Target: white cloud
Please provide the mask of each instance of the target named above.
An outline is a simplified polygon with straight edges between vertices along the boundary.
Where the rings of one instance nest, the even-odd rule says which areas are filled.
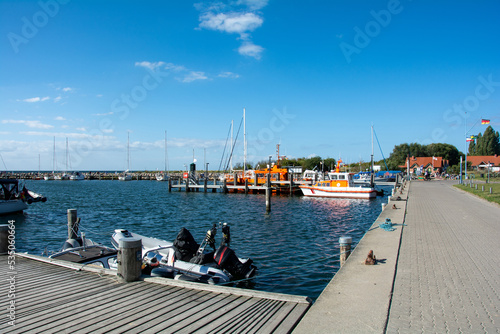
[[[204,3],[199,3],[194,6],[200,11],[199,22],[199,29],[205,29],[214,30],[226,33],[235,34],[239,34],[239,39],[243,41],[238,51],[241,55],[250,56],[260,60],[264,48],[256,45],[251,41],[250,33],[263,25],[264,20],[262,14],[259,10],[267,5],[268,0],[237,0],[228,5],[218,2],[213,2],[208,4]]]
[[[222,72],[217,76],[219,77],[226,78],[230,78],[234,79],[239,78],[239,75],[235,73],[231,72]]]
[[[64,87],[66,88],[62,88],[62,89],[64,92],[68,92],[74,90],[70,87]]]
[[[83,132],[87,131],[86,128],[82,127],[76,128],[77,131],[82,131]]]
[[[56,102],[56,103],[60,101],[62,98],[61,96],[56,96],[58,97],[54,98],[54,102]]]
[[[150,68],[148,69],[154,70],[159,67],[166,65],[165,63],[160,61],[161,62],[153,62],[143,61],[141,62],[136,62],[135,65],[136,66]]]
[[[63,118],[65,117],[59,116],[55,118],[55,120],[60,121],[64,121],[67,119]]]
[[[182,65],[177,65],[172,63],[168,63],[161,61],[155,62],[144,61],[140,62],[136,62],[134,65],[147,68],[153,71],[161,67],[163,69],[169,71],[174,72],[180,75],[174,79],[181,82],[186,83],[192,82],[198,80],[207,80],[208,76],[204,72],[200,71],[193,71],[188,69]],[[106,114],[96,114],[100,116],[108,114]]]
[[[51,98],[47,96],[48,97],[37,97],[29,98],[22,100],[17,100],[19,101],[31,103],[39,102],[48,100],[49,99]]]
[[[98,94],[95,96],[99,98],[103,97],[103,94]]]
[[[239,0],[235,3],[238,5],[246,5],[251,10],[258,10],[266,6],[268,2],[268,0]]]
[[[256,29],[262,25],[263,19],[254,13],[231,13],[227,14],[221,13],[216,14],[209,12],[200,17],[200,27],[213,30],[218,30],[223,32],[232,33],[243,34]]]
[[[256,45],[251,42],[244,42],[238,49],[238,51],[241,55],[253,57],[259,60],[264,49],[260,46]]]
[[[53,128],[53,126],[52,125],[40,123],[39,121],[19,120],[2,120],[2,123],[5,124],[23,124],[31,128],[48,129]]]
[[[198,80],[204,80],[208,79],[204,72],[196,71],[192,71],[186,75],[181,81],[187,83]]]
[[[165,69],[170,70],[177,72],[188,70],[183,66],[181,65],[176,65],[171,63],[167,63],[165,67]]]
[[[20,134],[28,136],[35,136],[54,137],[63,138],[65,137],[79,139],[105,140],[114,140],[115,138],[116,137],[108,136],[96,135],[92,135],[85,133],[80,133],[50,132],[28,131],[23,131],[25,132],[20,132]]]
[[[108,113],[101,113],[93,114],[96,116],[105,116],[112,115],[115,113],[111,112],[106,112]]]
[[[101,129],[101,132],[106,133],[112,133],[115,131],[112,129]]]

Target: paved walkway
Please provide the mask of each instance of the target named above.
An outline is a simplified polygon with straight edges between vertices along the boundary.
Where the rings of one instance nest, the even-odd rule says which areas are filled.
[[[500,333],[500,207],[453,188],[456,181],[435,181],[430,182],[412,182],[407,206],[406,225],[403,231],[393,295],[387,326],[387,333]]]

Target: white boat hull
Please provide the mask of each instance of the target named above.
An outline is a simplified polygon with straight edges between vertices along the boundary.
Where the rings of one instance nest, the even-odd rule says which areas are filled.
[[[73,181],[78,181],[85,180],[85,176],[82,174],[78,172],[75,172],[77,173],[71,175],[69,179]]]
[[[0,203],[0,215],[10,214],[20,212],[28,208],[27,204],[21,200],[1,200]]]
[[[366,199],[374,198],[377,196],[377,192],[374,188],[352,187],[327,187],[305,186],[300,186],[304,196],[317,197],[345,198]]]
[[[156,174],[156,180],[159,181],[167,181],[169,179],[168,175],[162,174]]]

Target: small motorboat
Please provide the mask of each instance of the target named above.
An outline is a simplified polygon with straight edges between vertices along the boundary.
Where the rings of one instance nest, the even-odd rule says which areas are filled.
[[[216,224],[211,228],[202,243],[198,245],[191,234],[187,229],[182,228],[174,242],[144,236],[122,229],[116,229],[112,237],[113,247],[118,248],[119,240],[125,238],[139,238],[142,242],[142,254],[144,261],[143,273],[158,276],[168,277],[180,280],[184,280],[214,284],[226,283],[235,280],[249,279],[256,274],[256,269],[251,259],[241,259],[236,256],[234,251],[229,248],[230,236],[229,226],[226,224],[222,225],[223,236],[220,247],[216,250],[214,238],[217,230]],[[206,246],[211,246],[213,251],[206,250]]]
[[[78,181],[85,180],[85,175],[80,172],[73,172],[75,173],[71,174],[69,179],[73,181]]]
[[[326,180],[321,180],[311,185],[301,185],[299,186],[302,191],[304,196],[317,197],[349,198],[364,199],[369,199],[377,197],[378,191],[373,187],[366,187],[354,185],[352,173],[344,172],[340,172],[340,164],[343,162],[339,159],[335,172],[329,172]]]
[[[27,204],[31,204],[35,202],[45,202],[47,199],[43,196],[34,192],[30,191],[23,186],[22,190],[19,190],[19,181],[16,179],[0,179],[0,215],[4,215],[16,213],[21,212],[29,207]]]
[[[95,242],[86,238],[83,232],[78,237],[78,232],[80,221],[79,217],[69,231],[68,238],[62,246],[61,250],[50,255],[49,258],[67,261],[75,263],[90,265],[96,266],[102,268],[117,270],[117,250]]]

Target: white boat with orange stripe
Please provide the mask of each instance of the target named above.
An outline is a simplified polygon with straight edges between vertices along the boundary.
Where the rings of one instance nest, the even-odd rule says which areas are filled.
[[[377,190],[373,187],[366,187],[355,185],[353,179],[354,173],[340,172],[340,166],[341,160],[339,160],[335,172],[328,173],[328,177],[324,180],[316,182],[311,185],[301,185],[300,188],[305,196],[318,197],[347,198],[366,199],[375,198],[377,195]]]

